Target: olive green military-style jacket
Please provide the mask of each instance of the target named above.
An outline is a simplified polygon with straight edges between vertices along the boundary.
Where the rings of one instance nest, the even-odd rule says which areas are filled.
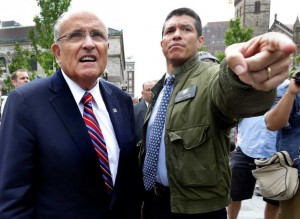
[[[264,113],[271,107],[276,95],[276,89],[268,92],[258,91],[240,81],[224,60],[220,65],[213,63],[202,62],[197,55],[189,60],[181,66],[175,69],[173,73],[175,76],[174,89],[167,109],[165,133],[166,161],[171,197],[171,212],[178,213],[194,214],[215,211],[228,206],[230,199],[229,193],[230,189],[229,147],[229,135],[230,129],[236,125],[241,117],[245,117],[256,116]],[[142,166],[145,155],[145,144],[147,124],[151,114],[152,109],[159,94],[163,86],[165,76],[152,88],[153,98],[147,113],[143,129],[140,159]]]

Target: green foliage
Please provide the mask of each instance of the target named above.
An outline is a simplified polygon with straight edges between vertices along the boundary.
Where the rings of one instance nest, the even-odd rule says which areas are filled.
[[[291,68],[289,73],[289,77],[290,79],[293,75],[295,73],[299,71],[300,71],[300,53],[299,55],[294,57],[294,62],[292,68]]]
[[[13,86],[11,82],[10,77],[7,77],[3,78],[3,84],[2,91],[2,95],[7,95],[13,88]]]
[[[1,78],[3,74],[3,70],[2,69],[4,66],[4,64],[2,60],[0,60],[0,78]]]
[[[300,53],[299,55],[295,57],[295,63],[296,65],[300,65]]]
[[[217,59],[221,62],[225,57],[225,53],[222,51],[217,51],[215,55]]]
[[[252,28],[245,28],[241,27],[240,22],[240,18],[235,18],[237,19],[231,19],[229,22],[229,27],[227,31],[225,33],[225,45],[228,46],[233,44],[238,43],[244,42],[249,40],[252,38],[253,30]],[[221,61],[225,58],[225,54],[223,51],[219,51],[217,52],[216,53],[216,58]]]
[[[11,62],[8,66],[9,70],[11,73],[17,70],[18,69],[25,69],[29,71],[30,72],[32,72],[31,61],[32,63],[32,57],[30,53],[29,49],[24,49],[22,48],[20,43],[18,42],[15,43],[14,51],[14,55]],[[2,89],[4,94],[6,94],[8,93],[14,88],[11,82],[11,81],[10,77],[5,77],[3,80],[4,85]],[[32,73],[32,75],[35,75],[37,73]]]
[[[11,73],[17,70],[18,69],[25,69],[29,71],[32,71],[31,64],[30,66],[31,60],[31,55],[29,50],[27,49],[22,49],[22,48],[19,42],[17,42],[16,44],[15,42],[14,55],[11,62],[8,66],[9,70]]]
[[[70,5],[71,0],[36,0],[38,5],[41,9],[40,14],[34,17],[35,28],[30,30],[29,35],[29,39],[31,39],[34,52],[38,62],[42,67],[47,75],[51,75],[58,67],[54,56],[50,49],[53,42],[53,28],[56,21],[61,14],[67,10]]]
[[[252,38],[253,30],[252,28],[242,28],[240,24],[240,18],[235,18],[237,19],[231,19],[229,22],[229,28],[225,33],[225,45],[228,46],[233,44],[238,43],[244,42],[249,40]]]
[[[207,50],[206,46],[202,46],[199,50],[200,51],[207,51]]]

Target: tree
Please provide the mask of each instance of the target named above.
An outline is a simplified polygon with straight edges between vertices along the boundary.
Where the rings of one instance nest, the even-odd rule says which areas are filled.
[[[18,41],[17,43],[16,41],[14,51],[14,55],[11,62],[8,66],[9,70],[11,73],[17,70],[18,69],[25,69],[32,73],[30,74],[31,78],[35,76],[36,74],[37,73],[33,72],[32,71],[31,63],[32,59],[29,49],[22,49],[21,45]],[[6,76],[3,80],[3,85],[2,89],[4,94],[7,94],[14,88],[11,82],[11,81],[10,77]]]
[[[22,49],[22,48],[19,42],[16,42],[15,45],[14,51],[14,55],[11,62],[8,66],[9,70],[11,73],[17,70],[18,69],[25,69],[29,71],[32,71],[32,68],[30,64],[31,62],[31,55],[29,49]]]
[[[0,79],[2,77],[3,73],[4,64],[2,60],[0,60]]]
[[[217,51],[215,56],[216,56],[217,59],[221,61],[225,58],[225,53],[220,51]]]
[[[44,70],[47,75],[51,75],[58,67],[55,58],[50,49],[53,42],[53,28],[55,23],[60,15],[67,10],[70,5],[71,0],[36,0],[38,5],[41,9],[40,14],[34,17],[35,27],[29,33],[29,38],[31,39],[34,52],[38,62]]]
[[[252,38],[253,30],[252,28],[245,28],[241,27],[240,22],[240,18],[235,18],[237,19],[231,19],[229,22],[229,27],[227,31],[225,33],[225,45],[228,46],[233,44],[238,43],[244,42],[249,40]],[[216,53],[216,57],[221,61],[225,58],[225,54],[223,51],[219,51],[217,52]]]
[[[295,57],[295,64],[298,65],[300,64],[300,53],[299,55]]]
[[[199,50],[200,51],[206,51],[207,50],[206,46],[202,46]]]
[[[240,22],[240,18],[235,18],[237,19],[231,19],[229,22],[229,28],[225,33],[225,45],[228,46],[233,44],[238,43],[244,42],[249,40],[252,38],[253,30],[252,28],[245,28],[241,27]]]

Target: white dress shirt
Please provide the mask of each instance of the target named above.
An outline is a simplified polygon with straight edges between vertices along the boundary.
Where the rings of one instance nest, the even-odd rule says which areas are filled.
[[[81,88],[62,71],[63,75],[65,79],[80,110],[82,115],[84,107],[81,100],[85,92],[90,92],[93,97],[92,108],[93,106],[93,111],[97,119],[103,134],[106,144],[107,149],[110,168],[111,173],[113,182],[114,185],[117,173],[119,157],[119,152],[120,150],[118,144],[112,124],[107,110],[100,91],[99,84],[99,79],[97,80],[97,84],[90,90],[86,91]]]

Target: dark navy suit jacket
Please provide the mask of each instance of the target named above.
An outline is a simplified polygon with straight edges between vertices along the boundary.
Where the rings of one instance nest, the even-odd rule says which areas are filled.
[[[145,101],[143,99],[141,102],[134,104],[134,110],[135,128],[135,134],[137,141],[137,142],[141,140],[141,135],[142,129],[144,122],[145,117],[147,110],[147,106]]]
[[[82,117],[77,105],[67,84],[59,70],[51,77],[35,80],[12,91],[9,95],[0,130],[0,219],[7,219],[90,219],[118,219],[123,218],[137,219],[140,211],[140,192],[142,187],[141,175],[138,166],[136,150],[134,139],[134,123],[132,101],[130,96],[115,86],[103,80],[100,81],[100,90],[111,120],[120,149],[118,171],[112,197],[107,197],[98,160]]]

